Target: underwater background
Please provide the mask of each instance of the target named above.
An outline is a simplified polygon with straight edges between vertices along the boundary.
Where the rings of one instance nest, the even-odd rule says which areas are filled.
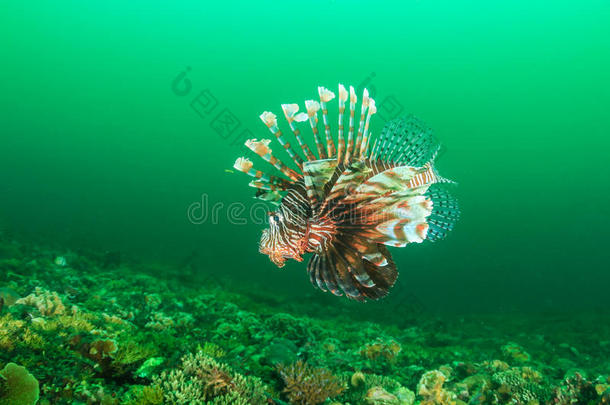
[[[425,1],[371,2],[331,0],[302,2],[32,2],[4,1],[0,7],[0,229],[0,364],[7,382],[12,362],[27,369],[39,384],[41,403],[320,403],[329,397],[342,404],[571,403],[610,403],[609,233],[610,225],[610,4],[606,1]],[[258,116],[265,110],[280,112],[280,105],[317,97],[317,85],[335,90],[338,83],[368,89],[380,108],[371,125],[375,135],[390,118],[412,113],[429,125],[444,146],[437,163],[441,174],[459,183],[452,191],[460,201],[461,218],[446,240],[391,250],[401,274],[386,300],[362,304],[313,289],[303,263],[292,262],[280,270],[257,250],[263,224],[249,213],[256,202],[246,176],[228,170],[244,151],[244,139],[270,137]],[[17,389],[0,381],[0,403],[34,403],[10,395]],[[176,383],[178,371],[194,379],[189,389]],[[303,387],[314,382],[327,390],[317,397]],[[313,378],[290,385],[291,372]],[[206,370],[205,378],[189,375],[193,369]],[[285,387],[307,390],[301,396]]]

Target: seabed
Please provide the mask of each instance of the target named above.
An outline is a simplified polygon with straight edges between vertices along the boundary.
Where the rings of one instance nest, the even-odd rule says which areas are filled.
[[[257,288],[246,290],[227,281],[194,282],[180,269],[122,260],[117,255],[53,249],[3,238],[0,247],[0,404],[346,404],[404,405],[563,404],[610,404],[610,324],[604,314],[573,314],[440,316],[422,311],[398,322],[380,314],[377,323],[361,319],[351,310],[328,312],[327,305],[343,305],[340,298],[296,300]],[[323,294],[312,290],[312,298]]]

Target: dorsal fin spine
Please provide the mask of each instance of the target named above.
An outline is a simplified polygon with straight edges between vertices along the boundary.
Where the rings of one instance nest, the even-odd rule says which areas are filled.
[[[249,186],[252,187],[264,190],[273,191],[280,190],[284,190],[290,183],[283,179],[278,177],[273,176],[269,176],[271,181],[265,182],[261,180],[254,180],[249,183]]]
[[[305,103],[310,124],[314,137],[318,153],[319,159],[326,159],[326,154],[324,146],[317,127],[318,121],[317,113],[320,108],[320,104],[316,101],[312,100],[306,100]]]
[[[345,153],[345,146],[344,132],[343,117],[345,109],[345,102],[347,99],[347,92],[342,84],[339,84],[338,105],[339,103],[338,122],[338,143],[337,160],[339,163],[342,162],[344,151]]]
[[[297,166],[302,167],[303,161],[299,155],[293,150],[288,142],[286,142],[282,135],[282,133],[277,124],[277,119],[274,113],[266,111],[261,114],[260,117],[272,134],[274,134],[280,145],[282,145],[289,155],[297,165]]]
[[[372,161],[376,160],[377,156],[376,157],[377,151],[378,139],[376,139],[371,149],[369,160]]]
[[[303,120],[305,115],[304,113],[298,114],[299,109],[298,104],[282,104],[282,109],[289,126],[301,148],[302,151],[308,161],[312,161],[316,159],[306,142],[302,138],[300,130],[296,126],[294,121],[299,121]],[[300,168],[302,171],[302,164]]]
[[[237,170],[247,174],[251,177],[258,179],[265,182],[269,182],[272,176],[267,175],[263,172],[259,170],[253,169],[253,163],[247,158],[243,157],[239,157],[235,162],[233,167]]]
[[[318,90],[320,98],[320,104],[322,112],[323,119],[323,123],[325,128],[325,133],[327,152],[328,157],[331,158],[336,155],[336,151],[334,142],[331,133],[330,126],[328,120],[328,115],[327,102],[335,98],[335,94],[329,90],[323,87],[319,86]]]
[[[346,152],[344,161],[347,165],[351,159],[352,154],[354,145],[354,130],[355,110],[355,106],[357,99],[353,86],[350,86],[350,108],[349,127],[348,138]]]
[[[270,140],[266,139],[261,141],[257,141],[254,139],[250,139],[245,142],[245,145],[251,150],[258,155],[264,160],[272,165],[278,170],[288,177],[295,181],[299,179],[301,175],[288,167],[280,160],[273,155],[271,150],[268,146]]]
[[[369,128],[371,116],[377,112],[376,107],[374,99],[370,98],[369,101],[368,111],[365,124],[363,137],[361,150],[360,151],[360,155],[366,158],[367,154],[369,139]]]
[[[365,88],[363,92],[363,96],[361,105],[361,109],[359,125],[356,140],[354,152],[354,157],[360,157],[364,126],[365,122],[366,112],[368,108],[369,102],[369,97],[368,90]]]

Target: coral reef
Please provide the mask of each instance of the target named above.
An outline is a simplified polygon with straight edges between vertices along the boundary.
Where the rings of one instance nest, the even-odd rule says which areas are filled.
[[[457,401],[457,397],[455,393],[442,388],[447,378],[447,377],[444,373],[438,370],[432,370],[423,374],[417,386],[417,393],[421,398],[420,405],[456,405]]]
[[[0,403],[12,403],[18,385],[31,395],[25,401],[35,401],[34,393],[40,396],[39,404],[111,404],[142,405],[181,404],[229,404],[454,405],[573,405],[610,405],[610,328],[606,314],[580,314],[576,328],[574,315],[564,317],[496,315],[453,318],[424,313],[417,317],[395,316],[391,300],[364,306],[323,297],[299,300],[237,283],[188,280],[176,268],[138,262],[123,255],[109,266],[104,253],[51,249],[0,238],[0,367],[4,373],[0,381]]]
[[[164,372],[153,380],[154,385],[160,388],[163,396],[164,403],[180,405],[193,404],[210,404],[261,405],[266,403],[265,387],[260,380],[255,377],[246,377],[234,372],[227,366],[218,362],[211,357],[200,351],[195,354],[189,354],[183,357],[179,367],[168,372]]]

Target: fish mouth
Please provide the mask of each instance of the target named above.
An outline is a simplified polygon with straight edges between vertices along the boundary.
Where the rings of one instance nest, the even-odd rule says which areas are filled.
[[[286,259],[287,260],[292,259],[298,262],[302,262],[303,261],[303,257],[297,254],[277,253],[267,253],[271,261],[279,268],[281,268],[285,266]]]

